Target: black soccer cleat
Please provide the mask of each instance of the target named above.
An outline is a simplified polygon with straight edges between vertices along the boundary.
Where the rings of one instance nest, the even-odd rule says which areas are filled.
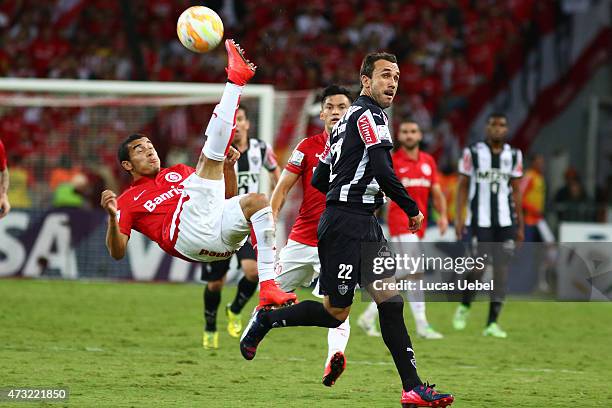
[[[265,308],[258,309],[260,310],[255,311],[248,323],[242,335],[240,342],[240,350],[243,357],[247,360],[251,360],[255,357],[258,345],[269,331],[271,329],[261,323],[261,317],[269,310]]]

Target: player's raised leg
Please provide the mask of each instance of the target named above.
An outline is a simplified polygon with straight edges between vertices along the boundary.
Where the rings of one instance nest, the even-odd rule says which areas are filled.
[[[215,182],[223,179],[223,164],[231,143],[235,128],[236,113],[243,87],[253,76],[256,69],[255,65],[246,59],[243,50],[232,40],[226,40],[225,45],[228,55],[228,65],[226,69],[228,76],[228,80],[220,102],[215,108],[206,130],[207,139],[202,151],[196,172],[201,178]],[[251,225],[258,243],[258,256],[257,263],[260,285],[260,305],[279,305],[296,300],[296,294],[287,294],[281,291],[274,282],[275,236],[275,227],[268,199],[262,194],[248,194],[238,198],[240,208],[245,220]],[[223,189],[223,182],[214,188]],[[235,226],[228,223],[229,229]],[[222,239],[228,237],[222,233]],[[244,235],[249,235],[247,229]],[[233,211],[232,216],[237,216]],[[245,230],[243,224],[241,230]]]

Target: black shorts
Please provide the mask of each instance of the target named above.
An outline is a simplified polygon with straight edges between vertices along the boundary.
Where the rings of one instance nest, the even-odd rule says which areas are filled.
[[[472,256],[477,257],[486,257],[490,261],[506,263],[510,261],[514,254],[516,234],[516,227],[512,226],[506,227],[492,227],[488,228],[480,227],[473,227],[469,228],[470,236],[469,248]]]
[[[229,270],[232,257],[228,258],[228,259],[202,264],[201,273],[201,280],[206,281],[214,281],[222,279]],[[236,253],[239,262],[245,259],[257,260],[256,259],[255,251],[249,239]]]
[[[356,284],[365,287],[367,278],[372,276],[371,271],[362,271],[362,265],[368,265],[367,256],[362,253],[364,243],[386,243],[385,238],[379,223],[373,214],[367,215],[352,211],[350,208],[327,206],[320,220],[318,228],[318,251],[321,264],[321,268],[319,282],[321,295],[328,295],[331,306],[339,308],[344,308],[352,305]],[[389,276],[376,275],[376,279],[381,279]],[[384,275],[393,276],[394,270]]]

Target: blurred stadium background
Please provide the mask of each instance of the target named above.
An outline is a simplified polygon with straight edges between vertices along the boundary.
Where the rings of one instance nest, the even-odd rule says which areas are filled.
[[[298,140],[319,130],[317,92],[331,82],[356,87],[360,60],[368,51],[386,49],[397,54],[401,71],[400,89],[391,113],[395,127],[401,118],[414,117],[425,132],[423,148],[434,155],[443,174],[442,185],[452,205],[454,199],[455,169],[462,145],[482,138],[485,116],[493,110],[508,114],[512,144],[521,148],[527,158],[543,155],[546,196],[542,210],[557,239],[574,242],[592,238],[609,240],[612,196],[612,121],[611,4],[607,0],[513,1],[455,0],[307,2],[289,0],[246,2],[225,0],[204,2],[222,15],[227,37],[237,38],[259,66],[254,86],[249,86],[245,100],[254,123],[251,135],[272,142],[282,166]],[[201,2],[172,0],[142,1],[63,0],[40,2],[16,0],[0,3],[0,136],[9,154],[11,214],[0,223],[0,276],[105,277],[185,281],[195,279],[195,268],[178,260],[170,260],[139,236],[131,241],[130,257],[120,263],[112,262],[103,248],[104,215],[98,207],[99,193],[107,187],[119,192],[129,181],[116,162],[116,144],[130,133],[138,131],[151,135],[166,166],[179,162],[194,163],[202,142],[202,133],[224,81],[225,51],[222,47],[201,56],[187,51],[176,39],[175,22],[182,9]],[[297,191],[284,212],[279,237],[281,243],[300,203]],[[581,222],[584,227],[560,238],[562,222]]]
[[[190,5],[203,4],[216,10],[223,18],[227,38],[236,38],[260,68],[244,97],[252,120],[251,135],[272,142],[281,166],[300,139],[321,129],[317,96],[321,88],[334,82],[357,89],[359,64],[366,52],[385,49],[398,55],[401,74],[399,93],[390,112],[395,128],[402,118],[413,117],[425,132],[423,148],[437,158],[453,221],[457,162],[463,145],[483,138],[485,119],[492,110],[508,114],[511,143],[523,150],[526,160],[525,192],[530,192],[530,181],[542,176],[546,186],[543,200],[532,190],[523,207],[529,212],[528,239],[536,241],[541,214],[554,234],[536,261],[527,251],[508,282],[515,301],[527,294],[567,300],[611,299],[612,289],[611,269],[597,278],[571,262],[556,268],[556,244],[595,254],[599,265],[610,268],[612,233],[612,3],[608,0],[310,0],[207,1],[165,0],[0,0],[0,139],[7,148],[12,211],[0,221],[0,277],[17,279],[0,280],[0,370],[1,386],[69,386],[73,406],[313,406],[388,406],[399,387],[389,357],[378,339],[368,338],[355,326],[349,346],[349,371],[329,394],[319,385],[326,339],[323,329],[284,330],[265,344],[257,361],[248,365],[239,357],[236,341],[222,331],[220,350],[210,353],[201,349],[201,285],[117,284],[113,281],[199,282],[199,267],[169,257],[139,234],[132,234],[128,256],[118,263],[109,257],[104,244],[107,217],[98,204],[102,189],[122,190],[130,181],[115,159],[118,142],[128,134],[141,131],[151,136],[166,167],[177,162],[194,164],[202,144],[202,132],[221,93],[226,57],[223,47],[199,56],[184,49],[176,38],[175,25],[179,14]],[[438,302],[428,308],[432,321],[448,336],[442,344],[415,339],[425,375],[458,394],[457,407],[558,406],[610,406],[609,303],[510,302],[503,319],[512,336],[503,343],[481,337],[479,322],[460,333],[451,333],[450,318],[455,304]],[[296,188],[284,209],[277,238],[283,246],[301,199]],[[453,239],[437,235],[434,214],[427,238],[432,241]],[[477,308],[473,319],[484,322],[486,308]],[[595,246],[581,247],[573,242],[599,242]],[[365,306],[356,301],[356,314]],[[234,294],[224,291],[224,302]],[[302,289],[300,299],[311,295]]]

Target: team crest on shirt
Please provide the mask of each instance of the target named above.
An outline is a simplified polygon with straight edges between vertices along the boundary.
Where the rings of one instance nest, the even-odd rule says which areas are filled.
[[[345,295],[348,291],[349,288],[348,285],[344,284],[340,284],[339,286],[338,284],[338,290],[340,294],[341,295]]]
[[[424,175],[429,176],[432,174],[432,170],[429,164],[425,163],[424,162],[421,166],[421,170]]]
[[[182,180],[182,176],[179,173],[175,172],[168,172],[165,176],[166,181],[173,183],[174,183],[178,182]]]
[[[250,159],[252,166],[258,166],[260,163],[260,158],[257,156],[251,156]]]

